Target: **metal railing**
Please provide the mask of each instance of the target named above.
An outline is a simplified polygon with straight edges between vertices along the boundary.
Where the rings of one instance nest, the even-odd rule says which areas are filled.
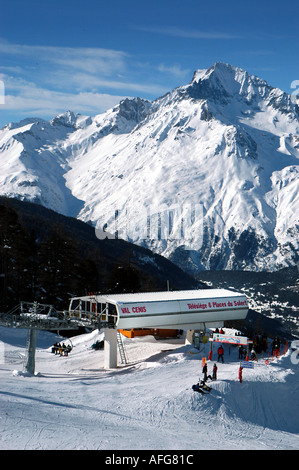
[[[94,329],[109,328],[115,328],[117,319],[117,314],[109,313],[107,306],[100,312],[94,312],[83,310],[78,305],[75,309],[60,311],[55,309],[53,305],[45,304],[41,304],[37,302],[26,302],[22,301],[7,313],[0,313],[0,326],[20,328],[51,330],[68,329],[77,329],[83,326]]]
[[[69,311],[59,311],[54,308],[53,305],[43,304],[36,302],[22,302],[6,313],[0,313],[0,326],[19,328],[37,329],[48,330],[77,329],[81,326],[96,327],[99,319],[93,316],[87,317],[82,316],[78,317]]]

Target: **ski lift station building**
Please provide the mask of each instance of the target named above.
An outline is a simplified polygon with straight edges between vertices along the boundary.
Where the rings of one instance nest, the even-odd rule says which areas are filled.
[[[88,314],[97,315],[99,319],[99,328],[105,328],[105,346],[107,353],[105,360],[106,367],[111,368],[116,367],[117,361],[117,330],[122,329],[142,328],[177,329],[187,330],[211,328],[222,326],[225,320],[232,320],[245,319],[248,312],[247,298],[244,294],[224,289],[200,289],[198,290],[154,292],[145,293],[115,294],[75,297],[71,299],[69,308],[70,312],[79,316]]]

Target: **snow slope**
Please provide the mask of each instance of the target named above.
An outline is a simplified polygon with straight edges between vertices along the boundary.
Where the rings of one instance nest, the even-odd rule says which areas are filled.
[[[106,223],[110,232],[115,233],[115,211],[118,211],[118,235],[137,244],[144,244],[190,270],[211,269],[235,269],[272,270],[292,265],[298,260],[299,166],[299,119],[298,108],[287,94],[239,68],[217,62],[209,70],[195,73],[190,84],[179,87],[151,103],[140,98],[126,99],[113,109],[92,118],[68,112],[48,122],[32,119],[5,126],[0,132],[0,194],[28,199],[67,215],[71,215],[103,228]],[[163,231],[159,230],[157,214],[173,219],[170,225],[164,220]],[[186,213],[189,207],[199,209],[191,224]]]
[[[156,340],[152,337],[126,339],[125,343],[130,363],[115,370],[103,370],[103,350],[95,351],[90,346],[101,336],[97,331],[72,338],[74,349],[68,357],[61,357],[51,354],[50,347],[57,338],[49,333],[39,333],[39,342],[36,357],[36,376],[25,376],[21,374],[26,332],[1,328],[2,351],[6,360],[0,366],[0,421],[1,449],[150,449],[154,450],[217,449],[256,449],[260,450],[299,449],[298,366],[293,364],[289,354],[266,365],[261,359],[253,370],[243,369],[243,384],[238,381],[239,365],[236,348],[225,346],[225,364],[218,364],[218,380],[213,382],[210,394],[202,396],[192,390],[192,385],[201,377],[201,358],[208,355],[207,345],[199,354],[190,346],[185,346],[181,340]],[[210,374],[213,362],[208,361],[208,370]],[[214,345],[214,359],[217,350]]]

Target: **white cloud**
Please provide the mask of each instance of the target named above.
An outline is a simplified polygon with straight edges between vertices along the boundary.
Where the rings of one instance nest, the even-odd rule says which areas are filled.
[[[83,72],[77,72],[68,77],[68,84],[80,90],[95,90],[101,88],[115,90],[124,90],[133,94],[140,93],[155,95],[159,95],[160,93],[164,93],[168,90],[160,85],[150,84],[145,83],[131,82],[126,78],[122,80],[116,80],[115,78],[101,77]],[[66,78],[63,71],[59,71],[53,76],[53,80],[57,83],[57,80],[64,82]]]
[[[9,85],[6,89],[5,101],[4,105],[0,108],[2,112],[8,112],[17,111],[20,116],[35,116],[42,117],[46,119],[53,117],[68,110],[89,115],[93,115],[101,113],[114,106],[128,95],[112,95],[105,93],[93,93],[89,92],[71,93],[46,89],[46,88],[39,87],[34,84],[23,79],[18,79],[6,78],[1,75],[3,81]]]
[[[170,36],[185,38],[198,39],[233,39],[240,38],[240,36],[235,34],[222,32],[218,31],[208,31],[210,32],[205,31],[186,28],[186,29],[173,26],[163,26],[159,27],[155,26],[137,26],[133,28],[141,31],[153,33],[158,34],[162,34]]]
[[[60,67],[64,68],[87,71],[91,73],[100,73],[106,75],[124,70],[126,66],[126,59],[130,56],[122,51],[99,48],[81,48],[44,46],[11,44],[1,42],[0,45],[0,53],[12,56],[20,57],[22,62],[27,62],[32,60],[40,66],[44,63],[48,64],[55,64]]]
[[[0,70],[11,73],[13,77],[23,78],[28,82],[33,82],[47,88],[59,90],[80,91],[106,92],[110,89],[118,92],[122,91],[136,93],[140,92],[145,94],[156,95],[166,92],[166,87],[147,82],[145,73],[140,74],[142,68],[134,62],[134,58],[122,51],[99,48],[82,48],[22,45],[0,42],[0,54],[11,57],[9,65],[1,63]],[[133,77],[137,69],[139,79]],[[15,64],[11,63],[13,58]]]
[[[191,73],[190,69],[182,69],[180,65],[170,65],[160,64],[157,69],[158,69],[158,71],[162,73],[166,73],[176,77],[180,79],[183,79],[187,77]]]
[[[38,46],[15,44],[0,41],[0,52],[2,59],[0,67],[0,77],[5,87],[5,103],[1,104],[2,119],[5,112],[10,116],[15,113],[13,118],[17,119],[29,116],[36,116],[48,119],[57,114],[70,110],[84,114],[93,115],[103,112],[119,103],[121,99],[130,96],[139,96],[152,99],[169,91],[166,83],[170,76],[181,80],[187,73],[177,65],[169,66],[165,64],[155,65],[137,62],[132,56],[123,51],[100,48]]]
[[[36,115],[47,118],[52,115],[56,115],[67,111],[68,110],[88,115],[95,115],[103,112],[119,103],[126,96],[120,96],[88,92],[76,94],[67,94],[55,92],[47,90],[38,90],[39,94],[39,98],[37,99],[33,96],[21,96],[5,95],[5,109],[9,111],[16,110],[22,110],[22,114],[28,116]]]

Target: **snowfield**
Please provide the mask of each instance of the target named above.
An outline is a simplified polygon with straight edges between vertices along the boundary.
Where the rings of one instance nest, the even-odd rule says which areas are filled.
[[[28,376],[22,372],[24,360],[27,331],[1,328],[0,403],[0,448],[7,450],[101,450],[189,450],[213,449],[272,450],[276,449],[293,450],[299,447],[298,367],[291,358],[292,351],[266,365],[263,359],[256,363],[254,369],[243,369],[243,384],[238,379],[239,364],[237,348],[225,344],[225,364],[219,363],[217,381],[209,383],[212,387],[210,394],[202,395],[192,390],[192,385],[202,378],[202,356],[207,357],[210,345],[203,345],[201,353],[189,345],[184,345],[184,339],[158,340],[150,336],[131,339],[123,338],[130,364],[111,370],[104,370],[104,351],[91,349],[91,345],[104,336],[97,331],[72,338],[73,350],[67,358],[51,354],[51,346],[58,338],[51,333],[39,332],[35,375]],[[216,360],[217,344],[213,344],[213,359]],[[208,361],[208,373],[212,373],[213,361]]]

